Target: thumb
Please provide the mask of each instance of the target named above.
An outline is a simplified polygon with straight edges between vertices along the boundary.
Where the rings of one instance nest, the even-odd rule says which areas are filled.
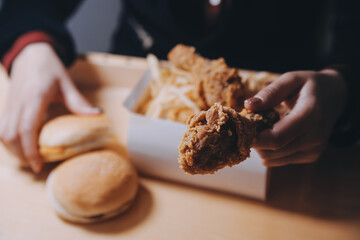
[[[60,86],[65,104],[66,106],[72,113],[77,114],[97,114],[101,113],[101,109],[99,108],[93,107],[88,101],[79,91],[76,87],[75,85],[70,78],[66,78],[61,81],[60,82]]]
[[[245,108],[254,111],[260,111],[269,109],[275,107],[283,101],[289,98],[293,95],[297,93],[298,89],[302,86],[304,82],[302,78],[297,77],[295,73],[286,73],[281,76],[275,81],[265,88],[260,91],[254,96],[250,98],[245,100],[244,104]]]

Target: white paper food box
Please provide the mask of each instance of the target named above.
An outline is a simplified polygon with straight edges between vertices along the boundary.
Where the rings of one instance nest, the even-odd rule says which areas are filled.
[[[133,111],[140,99],[146,95],[146,91],[151,80],[150,72],[146,72],[124,103],[125,107],[130,111],[130,120],[128,134],[128,150],[130,158],[134,163],[139,171],[144,174],[196,186],[245,196],[261,200],[266,200],[267,174],[267,168],[262,165],[261,159],[253,149],[249,158],[243,162],[233,167],[226,167],[218,171],[214,174],[202,175],[188,175],[180,168],[177,160],[178,154],[178,146],[186,129],[186,125],[184,124],[163,119],[153,119],[137,113]]]

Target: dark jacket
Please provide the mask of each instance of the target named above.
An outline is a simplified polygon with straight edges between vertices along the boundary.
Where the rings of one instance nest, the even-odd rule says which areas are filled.
[[[125,0],[119,26],[114,36],[112,52],[121,54],[143,56],[150,52],[154,53],[161,58],[165,58],[168,50],[178,43],[182,43],[195,46],[200,53],[211,58],[224,57],[230,65],[244,68],[282,72],[291,70],[310,69],[317,69],[332,63],[344,63],[353,64],[358,61],[360,54],[360,15],[355,5],[357,1],[345,0],[340,1],[317,0],[303,0],[299,1],[277,0],[271,1],[265,0],[249,1],[241,0],[223,1],[220,17],[214,24],[206,24],[204,10],[208,3],[203,0],[184,0],[180,1],[164,0]],[[28,31],[35,30],[43,30],[52,35],[63,48],[61,57],[66,64],[70,64],[76,55],[71,38],[66,28],[65,22],[74,11],[81,1],[77,0],[5,0],[0,15],[0,58],[9,49],[16,38]],[[138,35],[143,34],[148,35],[148,41],[144,43]]]

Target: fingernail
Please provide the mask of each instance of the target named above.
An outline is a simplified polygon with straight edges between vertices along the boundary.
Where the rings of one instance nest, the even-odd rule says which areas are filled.
[[[84,112],[90,114],[99,114],[103,112],[101,108],[96,107],[92,108],[90,107],[85,109],[84,108]]]
[[[246,108],[247,106],[247,108],[250,107],[255,107],[261,104],[262,103],[262,99],[258,97],[255,96],[255,97],[250,98],[245,100],[244,104]]]

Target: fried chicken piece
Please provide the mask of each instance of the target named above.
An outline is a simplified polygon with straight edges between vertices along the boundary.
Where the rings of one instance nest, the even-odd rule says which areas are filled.
[[[170,51],[168,55],[168,60],[177,68],[190,72],[195,80],[195,84],[197,92],[197,98],[201,99],[204,104],[200,104],[203,110],[207,110],[212,105],[217,102],[225,106],[231,107],[238,111],[240,111],[243,107],[243,102],[245,98],[244,90],[241,82],[241,78],[238,72],[235,68],[229,68],[224,59],[220,58],[215,60],[211,60],[204,58],[195,52],[195,48],[179,44]]]
[[[182,44],[177,44],[168,54],[168,60],[175,66],[180,69],[187,71],[192,72],[193,69],[200,68],[204,65],[207,60],[203,58],[198,54],[195,53],[195,49],[194,47],[186,46]]]
[[[279,120],[279,115],[273,110],[255,113],[245,109],[239,113],[230,107],[222,106],[221,104],[215,103],[210,109],[191,116],[187,122],[187,129],[179,145],[179,155],[178,160],[181,168],[188,174],[212,174],[218,170],[228,166],[232,166],[238,164],[243,161],[249,156],[252,143],[258,132],[266,128],[271,128],[275,122]]]
[[[230,107],[238,111],[240,111],[243,107],[243,103],[245,99],[243,87],[241,83],[241,79],[238,72],[235,68],[231,68],[227,67],[222,67],[212,68],[208,73],[203,80],[203,88],[205,100],[209,107],[216,103],[220,103],[224,106]]]

